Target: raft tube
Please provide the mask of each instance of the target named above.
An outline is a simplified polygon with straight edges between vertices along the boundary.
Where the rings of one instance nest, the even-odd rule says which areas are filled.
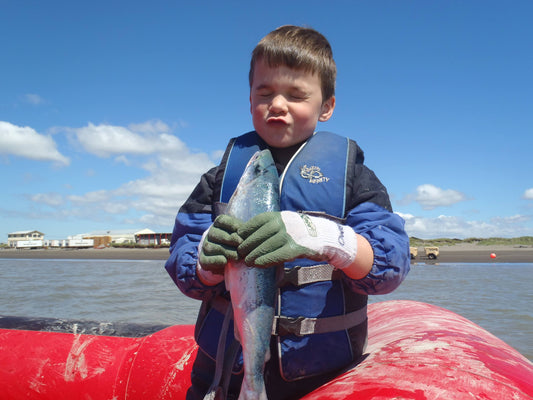
[[[454,313],[436,306],[412,301],[386,301],[369,305],[369,338],[365,358],[356,366],[308,395],[303,399],[412,399],[416,400],[503,399],[533,399],[533,364],[513,348],[472,322]],[[193,336],[193,326],[171,326],[141,338],[103,336],[72,333],[45,332],[13,329],[0,329],[0,398],[4,400],[35,399],[78,399],[107,400],[185,399],[185,393],[190,384],[190,373],[197,349]]]

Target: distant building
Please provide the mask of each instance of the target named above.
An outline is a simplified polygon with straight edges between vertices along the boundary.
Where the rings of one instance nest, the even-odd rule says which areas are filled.
[[[89,239],[93,239],[95,247],[102,245],[106,246],[112,243],[119,244],[134,243],[144,245],[162,245],[170,243],[171,233],[157,233],[149,229],[144,229],[140,230],[115,230],[95,231],[73,236],[70,238]]]
[[[60,240],[44,240],[44,233],[37,231],[24,231],[8,233],[8,246],[14,248],[27,248],[54,247],[93,247],[108,246],[111,244],[125,244],[130,243],[144,245],[169,245],[172,233],[158,233],[149,229],[135,230],[104,230],[85,233],[70,236],[66,239]]]
[[[39,247],[42,246],[42,242],[44,238],[45,234],[38,231],[35,230],[31,231],[20,231],[16,232],[8,233],[8,243],[9,247],[26,247],[35,246]],[[40,244],[37,243],[40,242]]]
[[[144,229],[135,233],[136,244],[147,245],[166,245],[170,244],[170,240],[172,235],[171,233],[157,233],[149,229]]]
[[[69,239],[94,239],[94,247],[103,246],[107,246],[112,243],[120,244],[129,243],[135,243],[135,232],[138,230],[101,230],[80,234],[69,237]]]

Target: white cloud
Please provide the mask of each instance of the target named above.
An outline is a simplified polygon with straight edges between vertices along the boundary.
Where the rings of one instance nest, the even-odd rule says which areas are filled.
[[[51,161],[61,165],[69,165],[70,161],[69,158],[61,154],[58,150],[55,141],[49,136],[41,135],[33,129],[29,127],[21,127],[4,121],[0,121],[0,154],[13,155],[39,161]]]
[[[165,123],[159,120],[151,120],[141,123],[128,125],[128,128],[132,131],[138,133],[150,134],[167,133],[171,132],[169,126]]]
[[[423,209],[430,210],[439,207],[443,207],[450,206],[456,203],[466,200],[466,196],[462,193],[451,189],[442,189],[431,184],[424,184],[417,187],[416,194],[411,197],[422,206]]]
[[[532,220],[532,216],[518,215],[492,218],[488,221],[468,221],[460,217],[443,215],[433,218],[426,218],[409,214],[398,213],[406,222],[405,228],[408,235],[425,239],[438,238],[461,238],[461,239],[473,237],[513,237],[527,235],[531,229],[525,225]]]
[[[220,161],[222,158],[224,154],[224,150],[218,150],[211,153],[211,157],[213,160]]]
[[[525,191],[523,195],[523,198],[529,200],[533,200],[533,188],[530,188]]]
[[[170,132],[167,125],[157,120],[147,122],[126,127],[106,125],[89,125],[82,128],[61,128],[74,134],[73,138],[78,139],[83,149],[99,157],[113,156],[115,161],[128,166],[132,165],[143,168],[146,172],[145,176],[121,183],[113,188],[63,196],[64,205],[54,213],[56,218],[71,218],[98,221],[104,220],[111,226],[121,224],[130,224],[136,227],[145,226],[154,229],[171,229],[178,209],[191,193],[203,173],[215,165],[213,160],[207,153],[194,153],[177,137]],[[36,203],[46,204],[44,195],[32,197]],[[51,217],[53,213],[48,212],[46,216]],[[131,176],[138,176],[138,171]],[[75,234],[80,232],[69,232]]]
[[[157,153],[172,152],[179,152],[184,150],[185,146],[182,141],[175,136],[168,133],[168,126],[160,121],[150,121],[142,124],[132,125],[135,130],[123,127],[103,124],[97,125],[90,123],[86,127],[73,129],[77,139],[86,151],[100,157],[108,157],[111,155],[121,155],[128,154],[145,155]]]
[[[75,204],[99,203],[104,203],[110,200],[110,195],[109,191],[103,190],[97,190],[99,191],[88,192],[83,195],[72,195],[68,196],[68,200]]]
[[[129,160],[126,156],[122,155],[115,157],[115,159],[114,159],[116,163],[121,163],[125,165],[126,166],[130,166],[131,164]]]
[[[47,205],[54,207],[62,206],[64,203],[64,199],[62,195],[58,193],[41,193],[39,194],[31,195],[30,198],[33,202],[46,204]]]
[[[37,94],[25,94],[23,97],[26,102],[34,105],[38,105],[44,103],[44,101],[42,97]]]

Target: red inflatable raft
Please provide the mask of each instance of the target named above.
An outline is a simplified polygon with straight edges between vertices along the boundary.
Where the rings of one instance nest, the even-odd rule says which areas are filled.
[[[424,399],[430,400],[479,399],[533,399],[533,364],[515,350],[477,325],[454,313],[432,305],[409,301],[388,301],[369,305],[369,338],[366,359],[356,367],[306,396],[305,399]],[[141,338],[133,338],[4,329],[0,329],[0,400],[39,399],[145,400],[150,399],[183,399],[190,383],[189,376],[197,348],[192,336],[193,326],[173,326]]]

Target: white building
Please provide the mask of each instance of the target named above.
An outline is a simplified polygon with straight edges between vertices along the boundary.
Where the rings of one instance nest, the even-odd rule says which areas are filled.
[[[18,248],[55,247],[91,247],[108,246],[111,244],[124,244],[128,243],[146,245],[169,245],[172,233],[161,233],[155,232],[149,229],[136,230],[106,230],[94,231],[70,236],[66,239],[60,240],[44,240],[44,234],[38,231],[24,231],[8,233],[8,243],[9,247]]]
[[[16,232],[8,233],[8,243],[9,247],[37,247],[41,247],[45,234],[38,231],[35,230],[31,231],[20,231]]]
[[[113,230],[95,231],[69,237],[69,239],[94,239],[96,246],[103,244],[103,245],[116,244],[124,244],[128,243],[144,245],[169,245],[172,234],[170,233],[159,233],[149,229],[136,230]]]
[[[143,245],[169,245],[172,234],[170,233],[158,233],[153,231],[149,229],[144,229],[135,233],[136,243]]]
[[[96,245],[101,245],[99,244],[108,245],[111,243],[121,244],[126,243],[135,243],[135,233],[139,230],[138,229],[134,230],[104,230],[94,231],[86,233],[69,236],[68,240],[69,239],[94,239]]]

